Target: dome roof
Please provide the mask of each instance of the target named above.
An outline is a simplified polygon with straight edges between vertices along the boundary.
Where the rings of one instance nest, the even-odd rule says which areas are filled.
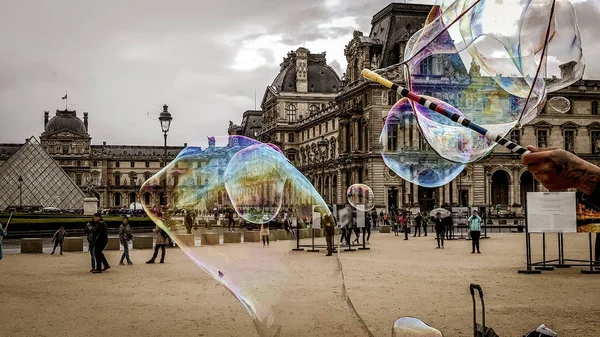
[[[45,133],[50,133],[62,131],[64,130],[82,134],[87,134],[87,131],[83,121],[76,116],[76,111],[61,111],[57,110],[56,115],[49,120],[45,127]]]
[[[326,64],[324,53],[320,54],[312,54],[308,53],[307,58],[307,91],[319,93],[337,93],[341,86],[341,81],[335,70]],[[287,58],[285,58],[280,72],[271,85],[279,92],[297,92],[296,83],[297,70],[296,61],[296,52],[290,52]]]

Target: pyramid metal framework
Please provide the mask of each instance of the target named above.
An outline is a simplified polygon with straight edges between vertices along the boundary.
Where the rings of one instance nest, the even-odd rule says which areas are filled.
[[[35,137],[31,137],[9,159],[0,166],[0,211],[12,207],[27,206],[40,207],[56,207],[62,209],[82,209],[85,195],[81,190],[58,164],[43,148]],[[20,193],[18,180],[20,175],[23,179]]]

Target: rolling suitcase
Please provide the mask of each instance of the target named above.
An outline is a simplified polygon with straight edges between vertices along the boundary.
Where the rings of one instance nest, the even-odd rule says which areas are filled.
[[[470,292],[472,297],[473,305],[473,319],[474,337],[499,337],[492,328],[485,326],[485,308],[484,301],[483,292],[479,284],[470,284]],[[475,290],[477,290],[481,301],[482,313],[482,324],[477,323],[476,303],[475,294]]]

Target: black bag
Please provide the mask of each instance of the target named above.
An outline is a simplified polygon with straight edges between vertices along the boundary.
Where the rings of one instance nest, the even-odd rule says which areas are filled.
[[[485,307],[484,303],[483,292],[479,284],[470,284],[470,292],[472,297],[473,303],[473,319],[474,333],[474,337],[499,337],[492,328],[485,326]],[[474,290],[477,289],[480,297],[482,308],[482,324],[477,323],[476,304]]]

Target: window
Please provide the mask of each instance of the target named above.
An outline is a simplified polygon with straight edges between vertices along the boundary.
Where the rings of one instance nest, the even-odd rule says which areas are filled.
[[[309,116],[313,116],[315,114],[319,111],[319,107],[315,104],[311,104],[309,108]]]
[[[323,134],[322,133],[322,124],[319,124],[319,135]]]
[[[177,186],[179,182],[179,176],[178,174],[174,174],[173,177],[174,186]]]
[[[289,122],[293,122],[296,121],[296,116],[297,108],[295,104],[290,104],[287,104],[285,109],[286,113],[287,119]]]
[[[510,140],[515,143],[518,144],[520,144],[520,140],[521,132],[520,130],[512,130],[510,134]]]
[[[121,184],[121,175],[118,173],[116,173],[114,179],[115,177],[115,186],[120,186]]]
[[[564,133],[564,148],[566,151],[573,152],[575,151],[574,148],[575,131],[573,130],[565,130]]]
[[[294,138],[294,133],[289,133],[288,136],[288,142],[293,143],[295,141]]]
[[[82,184],[82,175],[80,174],[76,174],[76,176],[75,181],[76,185],[81,186]]]
[[[547,137],[548,131],[546,130],[538,130],[537,133],[537,146],[540,148],[545,148],[548,146]]]
[[[305,137],[304,138],[305,132],[303,132],[305,131],[301,132],[301,141],[304,141]]]
[[[419,136],[419,147],[420,151],[429,151],[429,144],[427,142],[425,138],[420,135]]]
[[[62,146],[62,154],[68,154],[69,152],[69,145],[67,144],[63,145]]]
[[[131,161],[130,163],[130,167],[133,168],[135,168],[135,162]]]
[[[120,166],[120,162],[118,161],[115,162],[115,167],[119,168]]]
[[[592,103],[592,107],[591,111],[592,115],[598,115],[598,101],[593,101]]]
[[[81,167],[81,161],[79,160],[76,161],[76,166],[79,167]]]
[[[145,205],[150,205],[151,196],[150,193],[145,193],[144,196],[144,201]]]
[[[145,167],[148,168],[150,167],[150,162],[146,161],[145,163]]]
[[[93,167],[98,167],[98,161],[93,161]]]
[[[420,65],[420,74],[425,75],[432,75],[433,73],[433,55],[430,55],[423,60]]]
[[[326,134],[328,131],[328,127],[329,123],[327,121],[325,124],[325,130]]]
[[[396,92],[394,91],[388,91],[388,105],[394,105],[396,102]]]
[[[592,153],[595,154],[600,154],[600,131],[593,131],[591,132],[592,144]]]
[[[119,193],[115,193],[114,196],[114,200],[115,206],[121,206],[121,194]]]
[[[287,156],[290,161],[293,162],[296,160],[295,155],[295,153],[288,153],[288,156]]]
[[[145,172],[147,173],[144,173],[144,180],[146,181],[150,179],[151,175],[149,172]]]
[[[393,123],[388,125],[387,132],[387,150],[390,151],[394,151],[397,149],[398,143],[397,144],[398,136],[398,125]]]

